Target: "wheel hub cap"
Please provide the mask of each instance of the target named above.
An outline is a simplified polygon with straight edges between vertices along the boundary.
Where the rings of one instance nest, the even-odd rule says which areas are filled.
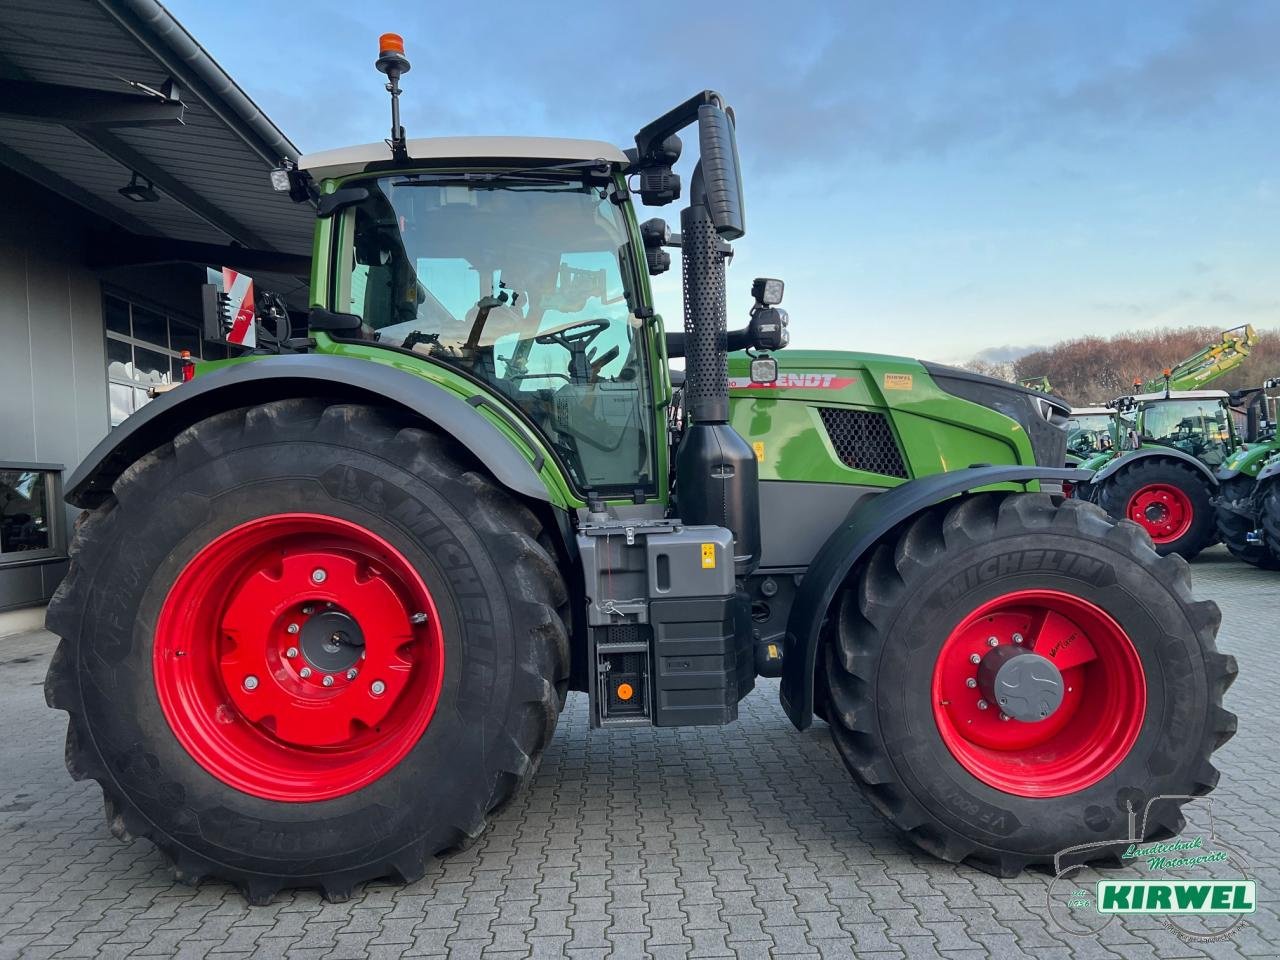
[[[1058,709],[1063,700],[1064,690],[1062,675],[1052,660],[1019,646],[1013,644],[994,648],[983,657],[977,672],[978,687],[987,701],[996,705],[1003,714],[1014,720],[1031,723],[1047,719]]]
[[[253,520],[231,529],[201,549],[178,575],[165,601],[157,623],[153,665],[160,704],[177,739],[202,768],[235,788],[263,798],[300,802],[332,798],[358,789],[390,771],[423,735],[434,712],[443,678],[443,640],[431,595],[415,568],[387,541],[357,524],[324,515],[284,514]]]
[[[312,669],[328,673],[345,672],[359,663],[364,652],[365,640],[358,622],[346,612],[337,608],[328,608],[309,617],[304,612],[300,612],[305,621],[301,627],[299,644],[302,656]]]

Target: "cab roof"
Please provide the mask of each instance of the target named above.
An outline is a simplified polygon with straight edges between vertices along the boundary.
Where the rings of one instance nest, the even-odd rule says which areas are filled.
[[[451,137],[413,138],[405,142],[410,160],[430,162],[442,160],[535,160],[553,163],[599,160],[615,165],[626,165],[630,161],[618,146],[602,141],[535,137],[500,137],[471,136]],[[342,177],[364,171],[370,164],[388,162],[394,158],[386,141],[339,148],[301,156],[298,167],[306,171],[316,180]]]
[[[1173,390],[1168,395],[1163,391],[1131,396],[1135,402],[1157,401],[1167,399],[1177,400],[1184,399],[1225,399],[1230,396],[1226,391],[1218,390],[1189,390],[1183,391]]]

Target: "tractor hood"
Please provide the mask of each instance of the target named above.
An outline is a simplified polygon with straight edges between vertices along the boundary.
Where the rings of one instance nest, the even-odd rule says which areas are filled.
[[[872,482],[866,475],[855,477],[850,471],[866,465],[849,450],[833,472],[821,467],[823,460],[839,454],[843,435],[856,429],[863,442],[872,442],[881,423],[887,423],[902,452],[903,469],[893,460],[872,459],[879,473],[895,477],[961,469],[977,463],[1061,466],[1065,463],[1067,405],[1057,398],[1007,383],[903,357],[839,351],[784,350],[774,355],[780,366],[776,383],[764,384],[751,381],[749,359],[743,352],[729,355],[729,383],[735,428],[765,452],[761,461],[761,478],[821,480],[827,482]],[[809,448],[810,437],[833,433],[829,452]]]

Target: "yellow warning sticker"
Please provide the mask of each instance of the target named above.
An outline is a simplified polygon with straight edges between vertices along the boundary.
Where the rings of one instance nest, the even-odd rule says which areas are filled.
[[[703,569],[714,569],[716,565],[715,543],[703,543],[701,546],[701,565]]]
[[[752,445],[756,458],[759,462],[763,462],[765,457],[765,445],[763,441],[754,441]]]
[[[909,374],[885,373],[883,377],[883,385],[885,390],[911,390],[913,386],[913,375]]]

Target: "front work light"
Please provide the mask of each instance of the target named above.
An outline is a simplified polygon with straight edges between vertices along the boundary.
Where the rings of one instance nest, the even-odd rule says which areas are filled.
[[[773,306],[782,302],[784,291],[784,283],[781,279],[763,278],[755,278],[752,287],[752,295],[756,302],[765,306]]]

